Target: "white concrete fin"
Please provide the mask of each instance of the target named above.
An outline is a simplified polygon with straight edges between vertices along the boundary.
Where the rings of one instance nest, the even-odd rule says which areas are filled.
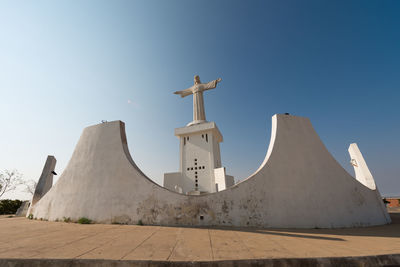
[[[49,191],[53,184],[53,175],[55,168],[56,162],[57,162],[55,157],[50,155],[49,155],[46,160],[45,164],[43,168],[42,173],[38,181],[32,198],[31,205],[34,205],[38,201]]]
[[[354,169],[355,173],[355,177],[358,181],[372,190],[376,190],[376,185],[373,177],[365,161],[363,156],[356,143],[351,143],[348,149],[348,151],[351,159],[350,162],[352,165]]]
[[[28,200],[24,201],[23,202],[19,208],[18,209],[15,215],[18,216],[25,217],[27,214],[29,209],[30,203],[30,201],[26,201]]]

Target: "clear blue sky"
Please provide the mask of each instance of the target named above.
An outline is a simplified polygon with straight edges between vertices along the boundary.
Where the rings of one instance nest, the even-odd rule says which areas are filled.
[[[217,89],[205,93],[205,104],[207,119],[216,122],[224,136],[224,141],[221,145],[223,163],[229,173],[242,180],[255,171],[263,161],[269,143],[272,114],[285,112],[310,118],[316,130],[331,153],[347,170],[351,171],[347,149],[350,143],[357,141],[382,194],[400,194],[400,111],[399,107],[400,93],[400,1],[231,1],[195,1],[191,0],[173,1],[0,1],[0,170],[16,168],[27,179],[38,179],[47,155],[54,155],[58,160],[56,171],[61,174],[69,159],[84,127],[98,123],[102,120],[121,120],[125,122],[131,154],[140,168],[158,183],[162,183],[163,172],[178,171],[178,140],[174,135],[174,128],[186,125],[192,118],[192,98],[183,99],[171,93],[192,86],[194,74],[199,74],[203,82],[221,77],[223,81]],[[11,198],[24,197],[20,192],[6,196]]]

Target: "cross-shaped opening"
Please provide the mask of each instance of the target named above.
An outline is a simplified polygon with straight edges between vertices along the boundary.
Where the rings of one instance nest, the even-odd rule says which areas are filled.
[[[205,166],[198,166],[198,161],[196,157],[194,160],[194,166],[192,167],[187,167],[187,171],[194,171],[195,185],[195,190],[198,190],[199,182],[198,184],[199,175],[198,170],[206,169],[205,168]]]

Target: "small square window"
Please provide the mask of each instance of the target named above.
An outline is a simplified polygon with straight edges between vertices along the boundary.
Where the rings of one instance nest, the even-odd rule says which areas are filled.
[[[195,177],[196,178],[198,178],[197,174]]]
[[[193,170],[193,167],[191,167],[191,170]]]
[[[197,162],[195,162],[195,165],[197,165]]]
[[[197,170],[197,167],[195,167],[195,170]]]
[[[194,173],[197,174],[197,171]]]
[[[187,168],[187,170],[190,170],[190,168]]]

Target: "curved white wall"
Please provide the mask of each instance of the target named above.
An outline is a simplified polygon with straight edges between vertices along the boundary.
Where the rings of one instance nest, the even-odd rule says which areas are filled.
[[[310,228],[352,227],[385,224],[391,222],[377,192],[368,188],[349,175],[330,154],[320,140],[307,118],[285,115],[274,115],[272,119],[272,128],[271,141],[265,161],[253,175],[244,181],[221,192],[195,196],[189,196],[176,193],[159,186],[146,177],[135,164],[130,156],[127,148],[124,124],[119,121],[105,123],[88,127],[84,130],[68,165],[56,184],[50,190],[32,209],[33,217],[54,220],[69,217],[74,220],[84,217],[103,223],[119,222],[124,223],[136,223],[140,220],[145,224],[178,225],[202,225]]]

